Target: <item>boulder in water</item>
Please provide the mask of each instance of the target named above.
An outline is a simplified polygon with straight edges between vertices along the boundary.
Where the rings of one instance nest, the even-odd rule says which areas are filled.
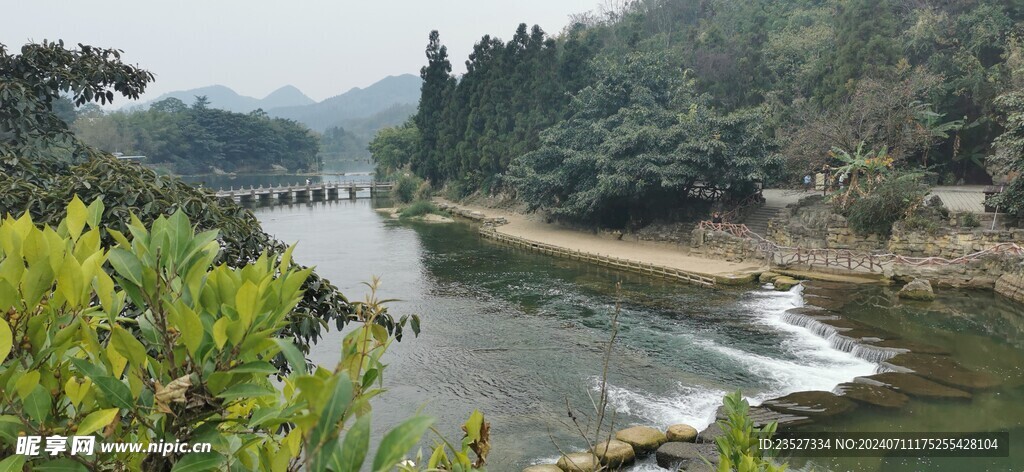
[[[632,463],[635,459],[635,451],[631,445],[622,441],[611,439],[611,440],[602,442],[595,445],[594,452],[599,459],[601,463],[614,470],[626,464]]]
[[[793,393],[779,398],[764,401],[761,406],[782,413],[816,418],[836,416],[854,409],[857,405],[850,400],[838,396],[830,392],[822,391],[805,391]]]
[[[600,467],[600,463],[597,457],[590,453],[572,453],[564,455],[558,460],[557,465],[563,472],[593,472]]]
[[[714,443],[716,438],[725,434],[720,425],[716,422],[711,424],[706,428],[698,433],[696,442],[701,443]]]
[[[705,459],[713,464],[717,464],[719,459],[716,445],[707,443],[671,442],[666,442],[656,450],[656,462],[661,467],[673,470],[695,471],[714,470],[705,463]]]
[[[773,283],[775,290],[780,291],[787,291],[800,283],[799,281],[793,278],[786,276],[780,276],[774,279]]]
[[[662,444],[667,441],[666,435],[657,429],[645,426],[636,426],[616,432],[615,438],[631,445],[634,449],[637,455],[643,455],[654,451]]]
[[[903,394],[882,386],[863,383],[848,382],[840,384],[833,391],[842,396],[868,405],[886,408],[901,408],[909,401],[909,397]]]
[[[908,283],[901,288],[898,293],[897,296],[902,299],[925,301],[931,301],[935,299],[935,295],[931,285],[927,279],[919,278],[915,278],[914,280]]]
[[[763,284],[769,283],[773,283],[776,278],[780,277],[780,274],[774,273],[776,272],[767,271],[762,273],[758,277],[758,281]]]
[[[854,378],[855,383],[865,383],[887,387],[901,393],[915,397],[930,398],[948,398],[969,399],[973,396],[967,392],[942,385],[912,374],[893,372],[889,372]]]
[[[999,380],[990,374],[972,371],[964,367],[948,356],[944,356],[914,353],[905,353],[896,356],[886,361],[887,365],[892,367],[896,370],[909,370],[923,377],[952,387],[973,390],[985,389],[993,387],[999,384]]]
[[[666,432],[666,437],[669,442],[695,442],[698,432],[694,427],[684,424],[678,424],[669,426]]]

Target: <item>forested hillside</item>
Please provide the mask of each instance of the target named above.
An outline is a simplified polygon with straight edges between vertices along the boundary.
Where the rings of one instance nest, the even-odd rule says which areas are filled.
[[[619,221],[649,201],[674,200],[694,185],[708,183],[742,192],[756,182],[792,182],[826,164],[840,165],[835,150],[854,154],[859,146],[891,156],[895,168],[925,171],[932,183],[989,183],[997,161],[999,137],[1019,100],[995,99],[1015,90],[1013,75],[1021,49],[1014,37],[1024,19],[1024,5],[1008,0],[919,1],[907,0],[639,0],[620,8],[578,15],[567,29],[554,36],[522,24],[507,42],[487,35],[476,44],[466,63],[466,74],[455,78],[441,35],[434,31],[428,40],[419,109],[409,124],[381,133],[372,145],[380,172],[407,167],[434,184],[464,193],[480,189],[512,193],[533,206],[581,220]]]
[[[265,171],[274,169],[303,170],[317,169],[319,138],[303,125],[290,120],[270,117],[261,110],[243,114],[211,108],[204,97],[198,97],[190,107],[177,99],[170,98],[152,105],[144,111],[104,113],[97,108],[85,109],[74,118],[72,128],[77,136],[86,144],[105,151],[146,155],[146,163],[165,167],[179,174],[207,173],[217,169],[224,171]]]

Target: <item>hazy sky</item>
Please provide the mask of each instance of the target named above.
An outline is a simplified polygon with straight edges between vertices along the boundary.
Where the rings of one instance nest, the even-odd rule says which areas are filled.
[[[569,15],[594,9],[599,0],[314,0],[272,1],[266,0],[106,1],[74,1],[34,0],[12,2],[4,6],[0,42],[15,50],[26,42],[61,39],[70,44],[82,43],[125,50],[123,59],[154,72],[157,80],[148,89],[145,100],[165,92],[216,84],[227,85],[241,94],[261,98],[283,85],[292,84],[317,101],[357,87],[364,87],[390,74],[417,73],[426,60],[423,52],[430,29],[438,29],[449,51],[456,74],[464,71],[464,62],[474,43],[486,33],[508,40],[519,23],[538,24],[548,33],[557,33],[567,24]],[[127,103],[120,97],[115,98],[115,106]]]

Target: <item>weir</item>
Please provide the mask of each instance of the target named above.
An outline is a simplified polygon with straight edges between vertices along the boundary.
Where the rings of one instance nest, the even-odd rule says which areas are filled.
[[[381,191],[389,191],[394,187],[394,182],[360,181],[326,183],[282,185],[274,187],[258,187],[221,189],[214,192],[218,198],[235,201],[241,203],[252,203],[257,201],[262,204],[289,203],[294,201],[301,202],[338,200],[343,194],[352,200],[359,198],[359,192],[369,191],[367,195],[361,198],[373,198]]]
[[[881,363],[901,353],[910,352],[905,349],[874,346],[868,343],[863,343],[856,339],[843,335],[839,329],[822,321],[843,319],[839,316],[826,314],[822,309],[822,315],[808,315],[800,313],[787,312],[783,314],[782,319],[787,323],[805,328],[816,335],[826,339],[835,349],[850,353],[858,357],[874,363]]]

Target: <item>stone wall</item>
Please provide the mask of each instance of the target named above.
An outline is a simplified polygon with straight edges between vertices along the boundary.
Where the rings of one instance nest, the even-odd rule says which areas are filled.
[[[994,289],[997,285],[997,281],[1007,272],[1007,268],[1016,262],[1004,256],[994,255],[963,264],[943,265],[924,265],[892,264],[890,277],[900,281],[907,282],[917,278],[924,278],[930,280],[934,285],[944,287],[983,289]]]
[[[1020,229],[990,231],[978,228],[960,228],[947,230],[937,234],[930,234],[922,232],[910,232],[897,229],[889,240],[888,245],[888,250],[897,254],[919,257],[933,257],[954,258],[991,248],[1002,243],[1015,243],[1024,245],[1024,230]]]
[[[709,231],[698,228],[691,232],[691,254],[713,259],[725,260],[731,262],[742,262],[746,260],[757,259],[762,257],[756,248],[757,244],[750,239],[737,237],[723,231]]]
[[[1024,302],[1024,268],[1019,263],[1011,268],[1007,268],[998,278],[995,283],[995,291],[1003,295],[1019,302]]]

